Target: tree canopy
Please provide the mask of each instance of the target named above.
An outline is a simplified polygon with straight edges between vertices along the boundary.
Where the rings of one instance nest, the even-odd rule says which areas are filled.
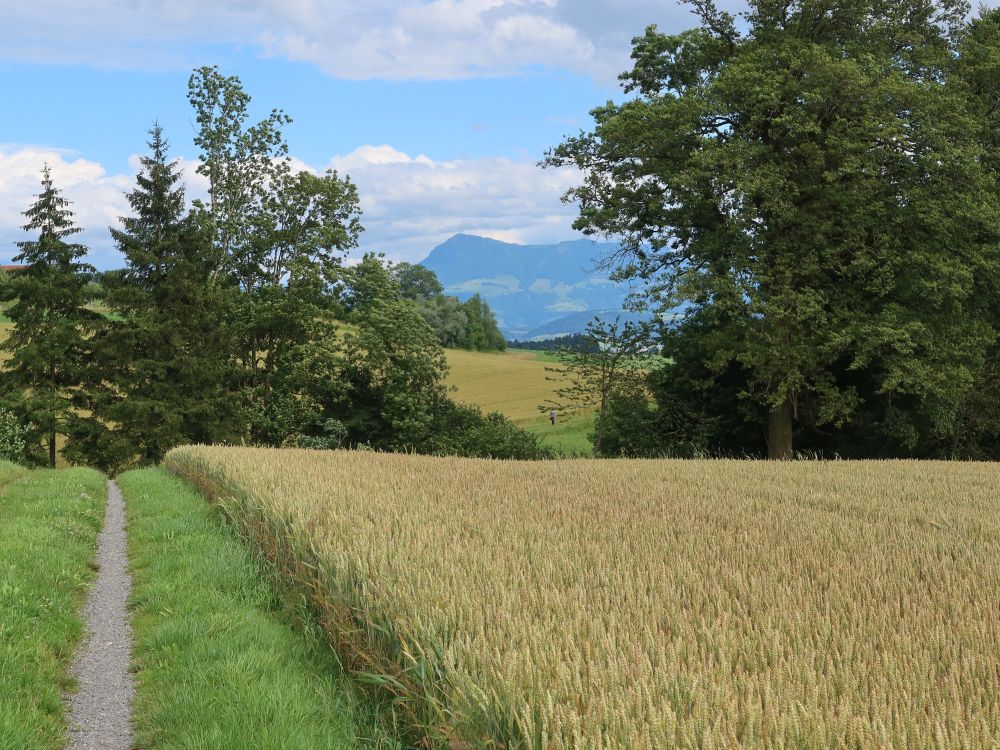
[[[633,41],[634,68],[621,76],[628,100],[594,109],[595,129],[568,139],[548,154],[547,165],[576,165],[585,177],[567,197],[580,205],[576,228],[621,239],[622,251],[612,260],[620,277],[644,280],[653,304],[667,309],[684,300],[692,304],[674,339],[681,347],[698,338],[700,376],[709,384],[738,373],[738,399],[767,413],[766,439],[771,457],[790,457],[795,431],[843,428],[877,402],[882,427],[904,445],[923,435],[951,435],[997,340],[998,184],[996,178],[996,130],[983,121],[996,113],[996,14],[966,25],[967,4],[954,0],[850,0],[751,0],[742,24],[708,0],[693,1],[700,26],[678,34],[663,34],[653,26]]]

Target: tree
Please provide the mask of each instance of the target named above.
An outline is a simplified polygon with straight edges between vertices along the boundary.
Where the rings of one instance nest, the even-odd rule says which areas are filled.
[[[496,319],[487,302],[477,293],[461,304],[467,320],[465,332],[460,345],[463,348],[478,351],[502,351],[506,349],[506,341],[499,329]]]
[[[545,412],[553,409],[572,412],[597,408],[597,423],[594,445],[595,454],[602,455],[604,430],[606,425],[605,413],[609,400],[616,391],[635,391],[642,372],[637,367],[636,358],[649,347],[649,325],[626,320],[623,325],[619,316],[612,323],[596,319],[587,325],[587,336],[596,346],[586,344],[580,347],[570,347],[557,350],[560,366],[546,369],[556,375],[552,379],[562,383],[555,391],[556,398],[539,406],[539,410]]]
[[[336,280],[344,252],[356,246],[360,230],[358,194],[354,185],[331,170],[322,175],[294,170],[281,128],[292,121],[283,111],[274,109],[266,119],[249,126],[248,107],[251,99],[236,76],[224,77],[216,67],[201,67],[189,79],[189,99],[196,112],[199,129],[194,142],[202,149],[200,172],[210,179],[208,213],[212,228],[217,277],[237,284],[242,293],[236,317],[238,345],[234,357],[245,369],[244,394],[251,419],[250,438],[267,443],[275,415],[270,413],[279,365],[289,362],[288,352],[326,333],[327,287]]]
[[[289,352],[288,367],[281,370],[280,387],[276,388],[274,430],[297,445],[339,437],[347,445],[366,444],[379,449],[425,451],[431,436],[431,425],[436,408],[448,398],[444,382],[447,366],[443,350],[433,332],[416,311],[412,301],[402,299],[398,288],[377,256],[368,253],[358,265],[342,269],[342,288],[350,329],[302,343]]]
[[[433,271],[419,264],[413,264],[402,262],[391,266],[390,275],[394,282],[399,286],[401,295],[405,299],[409,299],[414,301],[430,299],[443,294],[443,287],[436,275]]]
[[[876,396],[916,401],[933,434],[949,434],[997,332],[987,300],[995,299],[996,188],[984,166],[980,123],[952,74],[967,7],[961,0],[832,3],[826,0],[751,0],[744,31],[709,0],[691,2],[702,25],[671,36],[650,28],[633,42],[634,68],[621,77],[633,100],[594,109],[595,131],[570,138],[548,154],[547,165],[575,165],[584,172],[584,183],[566,196],[579,204],[578,229],[622,238],[622,253],[608,260],[621,277],[647,281],[653,301],[666,306],[689,299],[694,317],[712,308],[710,380],[736,368],[745,375],[742,397],[766,409],[769,456],[791,457],[794,431],[809,413],[812,427],[843,427],[862,404],[859,389],[835,373],[870,373]]]
[[[439,294],[426,299],[417,300],[415,304],[417,310],[434,332],[442,346],[449,348],[461,348],[465,342],[468,325],[468,319],[463,305],[456,297]]]
[[[22,462],[24,458],[25,442],[26,427],[13,412],[5,409],[0,409],[0,460],[16,463]]]
[[[286,352],[311,340],[327,336],[332,310],[328,289],[339,277],[343,254],[355,246],[361,230],[357,190],[349,180],[341,180],[334,171],[319,176],[306,172],[278,174],[266,193],[262,212],[255,217],[254,242],[260,245],[261,267],[245,278],[250,287],[242,295],[241,314],[243,347],[239,358],[249,365],[248,381],[256,411],[268,410],[279,366],[287,361]]]
[[[141,157],[135,187],[127,196],[134,215],[120,219],[123,228],[110,231],[127,264],[122,272],[104,279],[106,305],[117,315],[104,321],[88,345],[90,363],[86,405],[91,417],[76,419],[66,453],[113,473],[128,466],[159,463],[170,448],[186,442],[214,442],[242,436],[232,391],[231,292],[212,282],[214,269],[210,224],[203,213],[188,214],[178,164],[168,160],[168,144],[158,124],[150,130],[149,155]]]
[[[87,252],[85,245],[67,241],[82,230],[73,223],[68,202],[53,185],[50,170],[46,165],[42,174],[42,191],[33,205],[24,214],[28,220],[24,231],[38,231],[38,239],[16,243],[20,251],[13,261],[28,266],[13,274],[5,288],[7,299],[16,300],[6,313],[15,325],[3,346],[10,354],[4,377],[4,403],[27,427],[25,436],[29,461],[43,462],[35,453],[44,441],[47,448],[47,464],[55,467],[57,434],[64,433],[73,416],[73,410],[84,371],[85,341],[93,329],[97,315],[84,307],[89,301],[85,293],[86,275],[94,269],[80,260]]]
[[[213,275],[234,276],[245,288],[251,286],[262,264],[261,252],[267,252],[254,242],[253,219],[262,209],[269,182],[287,154],[287,147],[280,128],[292,121],[283,111],[275,109],[262,121],[248,126],[250,97],[243,89],[239,77],[222,75],[217,66],[204,66],[195,70],[189,78],[188,99],[195,111],[198,129],[194,142],[201,150],[201,162],[197,171],[209,180],[209,212],[215,253]]]

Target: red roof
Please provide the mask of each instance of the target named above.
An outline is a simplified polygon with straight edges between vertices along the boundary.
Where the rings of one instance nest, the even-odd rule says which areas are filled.
[[[25,265],[0,265],[0,270],[7,272],[21,270],[29,267]]]

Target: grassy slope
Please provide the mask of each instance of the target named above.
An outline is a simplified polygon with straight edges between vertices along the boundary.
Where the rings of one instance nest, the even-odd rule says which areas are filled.
[[[134,582],[135,666],[137,670],[136,728],[138,745],[145,748],[347,748],[390,745],[374,738],[370,709],[356,700],[346,677],[319,632],[305,626],[305,633],[288,625],[289,613],[276,598],[264,569],[201,496],[162,470],[150,469],[125,473],[118,480],[127,501]]]
[[[0,681],[0,750],[23,750],[61,747],[65,731],[61,692],[71,686],[66,669],[84,626],[78,612],[93,574],[91,567],[104,508],[106,481],[99,473],[87,469],[23,472],[4,464],[0,465],[0,483],[6,484],[0,492]]]
[[[510,350],[500,353],[487,353],[458,350],[447,350],[449,369],[448,384],[457,388],[452,396],[458,401],[476,404],[487,411],[499,411],[519,425],[544,437],[544,443],[565,455],[591,455],[591,444],[586,435],[593,429],[594,414],[571,415],[561,414],[559,423],[553,428],[546,413],[539,412],[538,406],[553,398],[557,383],[547,379],[554,375],[546,371],[546,367],[552,367],[555,361],[551,354],[526,350]]]

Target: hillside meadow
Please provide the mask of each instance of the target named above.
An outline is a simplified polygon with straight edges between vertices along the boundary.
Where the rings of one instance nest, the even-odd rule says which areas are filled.
[[[551,379],[555,375],[545,370],[559,364],[550,353],[512,349],[502,352],[479,352],[450,349],[446,351],[449,368],[447,384],[455,388],[452,397],[458,402],[474,404],[486,411],[498,411],[520,426],[541,436],[545,444],[564,455],[590,455],[593,449],[588,436],[593,429],[594,413],[561,413],[557,425],[551,426],[547,413],[541,412],[538,407],[554,397],[558,383]]]
[[[364,679],[391,693],[417,740],[441,747],[605,748],[714,747],[984,748],[1000,743],[1000,623],[996,571],[1000,565],[1000,469],[991,464],[918,462],[562,461],[529,463],[341,452],[191,447],[172,450],[165,465],[220,503],[248,539],[277,565],[311,605],[347,664]]]

